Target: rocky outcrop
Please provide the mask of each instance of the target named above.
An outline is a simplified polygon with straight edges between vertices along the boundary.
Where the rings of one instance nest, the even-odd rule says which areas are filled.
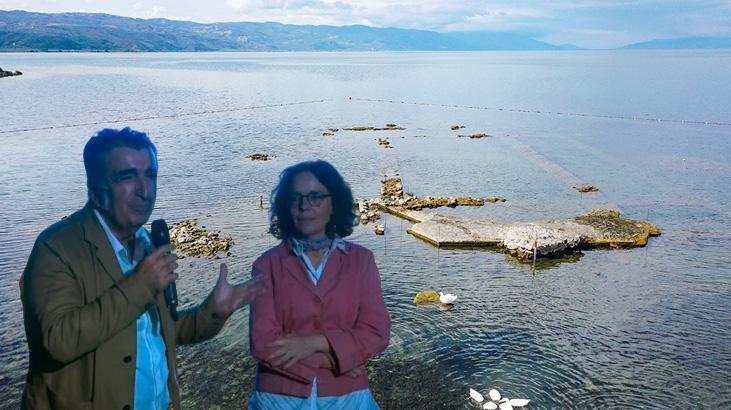
[[[356,127],[342,128],[343,130],[350,131],[389,131],[400,130],[404,130],[407,128],[397,126],[396,124],[385,124],[387,125],[383,128],[379,127]]]
[[[423,291],[416,294],[414,298],[413,303],[417,305],[426,304],[439,303],[440,301],[439,294],[435,291],[429,290],[427,291]]]
[[[486,138],[491,137],[491,135],[483,133],[474,133],[476,134],[472,134],[462,135],[463,134],[458,135],[458,137],[463,138],[478,139],[482,138]]]
[[[403,186],[400,177],[392,177],[386,179],[382,181],[381,190],[381,198],[387,203],[391,203],[398,202],[399,200],[403,201]]]
[[[274,155],[266,154],[260,154],[256,153],[258,154],[250,154],[245,157],[253,161],[267,161],[272,159],[276,157]]]
[[[582,193],[593,192],[598,192],[599,190],[598,188],[592,185],[582,185],[584,186],[574,187],[573,188]]]
[[[22,74],[22,72],[15,70],[17,71],[6,71],[1,68],[0,69],[0,78],[6,77],[17,76],[23,75]]]
[[[360,216],[360,220],[362,224],[366,224],[370,222],[374,222],[380,219],[380,215],[379,200],[358,200],[357,203],[358,212]]]
[[[197,219],[190,219],[170,224],[169,230],[171,243],[175,249],[189,256],[196,257],[204,256],[219,259],[218,253],[225,251],[227,256],[233,256],[229,250],[234,242],[232,238],[221,236],[220,232],[211,232],[206,230],[204,226],[198,226]]]

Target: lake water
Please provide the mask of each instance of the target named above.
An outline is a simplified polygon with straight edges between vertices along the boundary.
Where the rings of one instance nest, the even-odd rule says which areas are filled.
[[[259,209],[257,195],[268,195],[284,166],[318,157],[335,163],[359,198],[377,197],[384,169],[399,169],[407,191],[420,195],[506,197],[508,202],[439,212],[507,222],[572,217],[599,206],[620,209],[626,217],[651,221],[664,232],[642,249],[587,251],[582,255],[540,263],[536,272],[493,250],[439,250],[405,233],[410,223],[385,215],[386,236],[374,236],[371,226],[357,228],[351,240],[371,248],[376,256],[393,325],[390,347],[371,366],[372,388],[383,408],[473,408],[467,397],[468,388],[496,388],[509,397],[532,399],[530,408],[731,408],[731,121],[731,51],[585,51],[577,52],[384,53],[6,54],[0,54],[0,68],[24,71],[24,76],[0,79],[0,300],[4,308],[0,311],[0,407],[17,408],[28,360],[17,284],[36,235],[49,224],[83,206],[86,195],[81,151],[86,140],[99,128],[128,126],[148,132],[160,151],[159,193],[153,219],[198,218],[201,224],[234,237],[233,257],[225,258],[235,282],[247,277],[253,259],[277,242],[267,234],[266,211]],[[248,308],[231,317],[221,335],[207,343],[179,348],[181,385],[186,408],[241,408],[250,395],[255,366],[248,354]],[[186,305],[200,302],[214,285],[219,260],[186,258],[181,264],[178,292]],[[460,296],[455,309],[446,312],[412,305],[414,294],[425,289],[445,290]],[[342,131],[331,137],[321,135],[328,127],[379,126],[394,122],[407,130],[364,133]],[[457,138],[452,124],[466,125],[462,133],[489,133],[488,139]],[[601,192],[581,195],[571,187],[583,183],[598,186]],[[257,162],[244,158],[251,153],[275,154],[273,161]],[[374,139],[389,136],[394,149],[383,149]]]

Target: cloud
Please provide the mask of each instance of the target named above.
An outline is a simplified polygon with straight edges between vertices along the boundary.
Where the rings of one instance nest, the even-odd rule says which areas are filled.
[[[60,12],[79,11],[100,12],[140,18],[158,17],[189,20],[204,23],[231,21],[273,21],[292,24],[365,25],[379,27],[394,27],[443,31],[509,31],[532,35],[549,42],[572,43],[587,47],[611,47],[661,37],[665,38],[698,35],[731,35],[731,0],[698,0],[681,2],[672,0],[525,0],[518,2],[511,0],[215,0],[134,0],[130,2],[104,2],[87,0],[0,0],[0,10],[18,9],[43,12]]]
[[[546,12],[533,8],[503,7],[505,8],[489,8],[483,12],[463,17],[461,21],[445,25],[444,30],[447,31],[512,31],[529,29],[546,26],[546,22],[552,20],[552,17]]]

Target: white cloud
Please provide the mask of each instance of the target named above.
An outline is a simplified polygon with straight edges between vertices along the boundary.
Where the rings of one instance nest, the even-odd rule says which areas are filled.
[[[461,21],[448,24],[444,27],[444,31],[510,31],[517,30],[532,29],[538,26],[544,26],[546,21],[552,19],[551,15],[537,9],[529,8],[521,8],[507,7],[505,8],[490,8],[480,13],[463,17]]]
[[[203,23],[231,21],[273,21],[292,24],[317,24],[340,25],[360,24],[379,27],[394,27],[446,31],[516,31],[538,35],[549,42],[572,43],[588,47],[606,47],[626,41],[641,41],[653,36],[674,37],[693,35],[731,35],[731,0],[696,0],[683,2],[671,0],[525,0],[518,2],[511,0],[217,0],[133,0],[129,1],[59,0],[0,0],[0,10],[18,9],[43,12],[87,11],[107,13],[140,18],[158,17],[190,20]]]

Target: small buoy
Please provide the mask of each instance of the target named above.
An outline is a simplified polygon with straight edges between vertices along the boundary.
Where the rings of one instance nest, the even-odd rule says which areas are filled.
[[[484,401],[484,397],[482,394],[475,390],[474,389],[470,389],[469,394],[471,398],[479,403]]]

